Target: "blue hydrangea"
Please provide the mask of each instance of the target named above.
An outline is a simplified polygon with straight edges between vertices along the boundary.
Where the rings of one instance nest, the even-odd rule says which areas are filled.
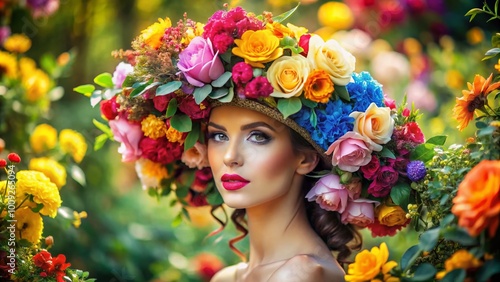
[[[418,160],[416,161],[412,161],[408,163],[407,168],[407,175],[410,180],[414,182],[417,182],[421,180],[425,177],[427,172],[425,166],[424,162]]]
[[[382,85],[372,78],[369,72],[362,72],[358,74],[354,72],[352,76],[353,81],[346,85],[350,97],[354,102],[353,107],[353,111],[364,112],[369,106],[373,102],[380,107],[384,107],[384,96],[382,88]]]

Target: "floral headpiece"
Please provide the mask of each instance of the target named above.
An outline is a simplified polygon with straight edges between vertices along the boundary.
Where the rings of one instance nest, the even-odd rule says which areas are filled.
[[[169,19],[161,19],[146,29],[132,43],[133,50],[115,52],[116,56],[125,59],[128,63],[120,62],[114,74],[101,74],[94,81],[105,89],[97,90],[91,85],[78,86],[75,91],[90,94],[93,105],[100,103],[103,116],[108,120],[111,130],[96,120],[95,124],[109,134],[98,137],[98,145],[111,136],[122,144],[119,151],[123,156],[123,161],[136,161],[137,172],[144,186],[159,195],[166,195],[173,191],[179,201],[187,205],[220,205],[222,201],[214,186],[206,157],[205,133],[206,124],[211,107],[228,104],[257,110],[284,123],[296,131],[317,149],[333,166],[332,171],[321,179],[306,197],[310,200],[318,202],[323,208],[341,213],[343,222],[364,226],[375,223],[374,203],[385,202],[392,189],[402,182],[409,183],[408,177],[422,177],[418,167],[408,173],[411,151],[425,139],[415,122],[417,111],[396,107],[393,101],[384,97],[381,85],[372,78],[368,72],[355,73],[355,57],[332,38],[326,41],[302,27],[281,24],[294,10],[276,17],[266,12],[259,17],[239,7],[233,9],[216,11],[205,24],[195,22],[185,17],[173,27]],[[391,226],[408,224],[406,218],[397,222]],[[401,188],[400,195],[406,194],[406,188]],[[401,204],[393,197],[391,203]],[[355,208],[364,210],[356,213]],[[359,196],[373,198],[368,200]]]

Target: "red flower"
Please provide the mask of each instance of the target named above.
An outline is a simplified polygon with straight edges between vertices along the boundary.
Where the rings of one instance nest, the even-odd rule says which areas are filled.
[[[202,169],[195,172],[195,178],[191,188],[192,189],[197,192],[204,192],[209,182],[213,179],[213,175],[211,170],[210,167],[207,167]]]
[[[21,159],[19,155],[15,153],[12,153],[8,154],[8,156],[9,161],[10,161],[14,163],[20,163],[21,161]]]
[[[371,182],[367,190],[367,192],[375,197],[384,197],[390,194],[391,186],[386,184],[387,183],[377,181],[377,179],[375,179],[375,180]]]
[[[65,271],[71,264],[66,262],[66,258],[64,255],[60,254],[56,257],[53,258],[49,252],[45,250],[43,250],[34,256],[33,255],[33,260],[36,266],[42,269],[39,275],[42,277],[55,277],[57,280],[57,282],[64,282]]]
[[[52,262],[52,266],[49,272],[49,273],[54,274],[56,275],[57,281],[58,282],[64,282],[63,278],[65,274],[65,270],[71,265],[70,263],[66,263],[66,258],[63,254],[59,254],[57,257],[53,258]]]
[[[378,169],[379,171],[380,166],[380,162],[378,158],[374,155],[372,155],[372,157],[370,161],[367,165],[360,167],[361,172],[362,172],[364,177],[371,180],[374,179],[377,174]]]
[[[189,206],[196,207],[204,206],[208,205],[207,199],[205,194],[196,192],[193,190],[189,190],[189,192],[185,200],[186,200],[189,205]]]
[[[312,34],[305,34],[300,37],[298,44],[304,51],[300,54],[302,55],[307,57],[307,56],[309,49],[309,42],[311,35]]]
[[[403,135],[409,140],[416,143],[420,144],[425,142],[425,138],[419,126],[416,122],[411,122],[406,124],[405,124],[403,128]]]
[[[198,275],[202,277],[203,281],[209,281],[218,271],[222,269],[223,265],[219,257],[212,254],[206,253],[201,253],[195,257],[193,263],[195,268]]]
[[[52,258],[51,254],[47,251],[45,250],[43,250],[41,251],[35,255],[33,257],[34,264],[38,267],[42,268],[43,270],[48,271],[50,268],[52,264]]]
[[[406,226],[410,223],[411,219],[408,219],[404,224],[400,225],[389,226],[383,225],[379,222],[377,218],[376,217],[374,223],[368,225],[367,228],[371,231],[371,235],[374,237],[393,236],[400,230]]]
[[[193,120],[197,120],[206,118],[209,116],[210,110],[208,102],[204,101],[200,104],[199,105],[195,102],[194,98],[195,97],[191,95],[182,99],[178,106],[178,109],[186,114]]]
[[[392,99],[388,97],[384,97],[384,102],[385,106],[389,107],[392,111],[392,109],[396,109],[396,104],[395,100]]]
[[[152,99],[153,101],[154,106],[158,111],[163,112],[166,110],[169,103],[172,98],[175,98],[175,94],[168,94],[166,95],[156,96]]]
[[[113,120],[118,114],[118,110],[119,106],[117,102],[116,101],[116,95],[109,100],[102,101],[100,104],[100,110],[102,115],[108,120]]]
[[[146,158],[152,161],[164,164],[172,163],[176,160],[180,160],[182,155],[183,150],[183,146],[176,142],[169,142],[167,138],[152,139],[147,137],[140,140],[139,147],[142,151],[142,157]]]
[[[0,169],[3,168],[5,168],[7,165],[7,161],[4,159],[0,159]]]

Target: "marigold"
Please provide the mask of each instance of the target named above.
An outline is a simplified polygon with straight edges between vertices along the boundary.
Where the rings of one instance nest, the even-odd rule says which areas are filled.
[[[178,131],[172,127],[169,127],[166,133],[166,138],[167,136],[168,141],[173,142],[177,142],[181,144],[184,142],[184,137],[183,133]]]
[[[4,48],[8,51],[16,53],[24,53],[30,49],[31,47],[31,41],[26,35],[22,34],[13,34],[4,41]]]
[[[148,45],[152,48],[154,49],[158,49],[160,47],[162,38],[165,32],[165,29],[171,27],[171,21],[168,17],[164,19],[160,18],[159,17],[158,22],[157,22],[151,25],[141,32],[140,38],[141,38],[144,43]]]
[[[0,75],[6,74],[4,75],[8,78],[16,78],[17,76],[18,64],[16,57],[11,54],[6,52],[0,51]]]
[[[61,206],[62,201],[60,197],[59,190],[55,184],[46,176],[42,172],[30,170],[21,170],[16,175],[18,180],[16,184],[16,202],[20,203],[24,201],[23,207],[26,205],[32,208],[36,207],[39,203],[43,205],[40,211],[41,215],[46,215],[52,217],[56,217],[58,208]],[[32,202],[24,200],[29,196],[32,196]]]
[[[483,160],[470,171],[459,185],[456,197],[453,200],[452,213],[458,217],[458,224],[467,230],[471,236],[478,236],[483,230],[488,229],[489,236],[493,238],[499,226],[500,220],[500,160]]]
[[[66,184],[67,173],[65,167],[58,162],[53,159],[45,157],[40,158],[33,158],[30,160],[28,168],[31,170],[39,171],[45,174],[59,189]]]
[[[35,102],[44,98],[50,89],[51,85],[51,81],[49,76],[43,71],[37,68],[34,72],[30,73],[31,74],[23,79],[22,84],[26,91],[26,99],[30,102]]]
[[[244,59],[247,64],[257,68],[264,68],[264,63],[272,62],[283,55],[283,48],[280,47],[280,39],[274,35],[272,31],[268,30],[259,30],[255,31],[251,30],[246,30],[240,39],[235,39],[234,42],[237,46],[232,49],[233,54]]]
[[[75,162],[80,163],[84,157],[87,150],[87,144],[83,135],[76,131],[69,129],[63,129],[59,135],[59,140],[62,151],[71,155]]]
[[[39,213],[34,213],[31,209],[26,207],[17,209],[15,213],[16,227],[16,237],[19,239],[25,239],[33,244],[38,244],[42,236],[43,228],[43,222],[42,218]]]
[[[136,172],[141,182],[143,189],[152,188],[156,188],[160,187],[160,183],[162,179],[170,177],[168,171],[166,167],[160,163],[154,162],[148,159],[142,158],[136,161],[135,166]]]
[[[491,84],[493,76],[492,74],[486,79],[479,75],[475,76],[473,84],[467,82],[468,90],[462,90],[463,97],[456,98],[456,104],[453,109],[453,117],[459,122],[458,129],[461,131],[466,127],[473,118],[474,113],[476,109],[482,109],[487,101],[487,96],[494,90],[498,89],[500,86],[500,82],[498,82]]]
[[[395,267],[397,263],[393,261],[387,261],[389,256],[387,245],[383,242],[380,246],[380,248],[375,246],[370,250],[372,251],[364,250],[356,255],[354,263],[351,263],[348,267],[348,272],[345,276],[346,281],[360,282],[365,281],[369,281],[376,278],[378,276],[388,274],[391,269]]]
[[[35,127],[30,137],[30,145],[34,153],[40,153],[49,150],[54,149],[57,144],[57,130],[53,127],[47,124],[40,124]]]
[[[455,269],[465,269],[478,268],[483,264],[479,260],[466,250],[461,248],[460,250],[456,251],[452,256],[445,261],[445,270],[441,271],[436,274],[436,279],[441,280],[449,272]]]
[[[327,103],[332,94],[334,90],[334,85],[327,72],[323,70],[313,70],[310,74],[305,83],[304,90],[304,94],[307,99],[317,102],[323,103]]]
[[[164,121],[154,115],[150,114],[145,118],[141,121],[141,129],[144,133],[144,135],[150,138],[155,139],[161,138],[166,136],[167,131],[167,127]]]

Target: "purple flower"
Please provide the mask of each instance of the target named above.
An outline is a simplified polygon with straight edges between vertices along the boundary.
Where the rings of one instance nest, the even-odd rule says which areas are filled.
[[[59,6],[59,0],[27,0],[27,6],[31,8],[32,10],[32,14],[34,18],[37,18],[45,16],[49,16],[56,12],[58,10]]]
[[[424,162],[418,160],[416,161],[412,161],[408,163],[407,170],[407,174],[408,178],[412,181],[417,182],[421,180],[425,177],[426,173],[426,169],[424,163]]]
[[[189,83],[197,87],[202,87],[206,84],[210,83],[220,77],[224,72],[224,67],[221,60],[218,56],[218,52],[214,52],[210,39],[205,39],[201,37],[195,37],[189,44],[187,48],[182,51],[179,55],[179,61],[177,65],[180,71],[182,72]]]
[[[246,62],[239,62],[233,66],[232,73],[232,78],[234,82],[238,85],[245,84],[249,82],[253,77],[253,69],[250,65],[245,63]]]
[[[245,93],[244,93],[247,98],[253,98],[255,99],[261,97],[268,97],[274,90],[272,86],[266,77],[260,76],[254,79],[248,83],[245,87]]]
[[[134,71],[133,70],[133,66],[127,63],[121,62],[116,66],[116,68],[113,74],[112,80],[116,88],[121,88],[124,81],[128,74],[129,74]]]
[[[1,27],[0,28],[0,44],[4,44],[2,43],[10,36],[11,32],[10,27],[8,26],[3,26]]]

